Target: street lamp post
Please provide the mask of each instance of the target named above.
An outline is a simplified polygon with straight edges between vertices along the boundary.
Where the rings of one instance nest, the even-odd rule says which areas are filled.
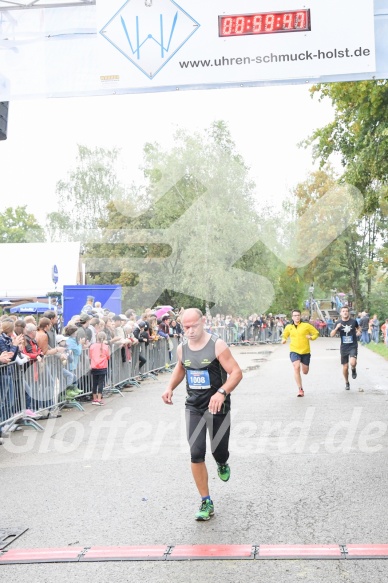
[[[310,315],[310,319],[312,318],[313,312],[314,291],[314,283],[311,283],[310,287],[309,288],[309,299]]]

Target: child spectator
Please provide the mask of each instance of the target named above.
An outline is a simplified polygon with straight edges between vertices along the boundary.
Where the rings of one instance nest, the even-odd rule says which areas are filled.
[[[72,379],[74,383],[78,380],[76,372],[79,360],[82,353],[82,349],[85,344],[85,338],[82,338],[78,343],[77,338],[77,333],[78,329],[77,326],[69,324],[64,330],[64,335],[66,339],[67,359],[67,370],[73,375]],[[83,392],[74,384],[73,385],[67,386],[66,393],[66,399],[73,399]]]
[[[102,401],[102,395],[105,382],[110,354],[109,348],[106,343],[107,335],[103,332],[99,332],[97,335],[96,343],[92,344],[89,349],[90,363],[92,378],[92,387],[93,397],[92,404],[100,406],[105,404]]]

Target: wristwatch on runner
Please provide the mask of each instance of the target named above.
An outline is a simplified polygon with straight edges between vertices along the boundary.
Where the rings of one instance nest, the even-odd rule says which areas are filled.
[[[216,391],[224,395],[225,399],[227,395],[226,391],[222,388],[220,388]]]

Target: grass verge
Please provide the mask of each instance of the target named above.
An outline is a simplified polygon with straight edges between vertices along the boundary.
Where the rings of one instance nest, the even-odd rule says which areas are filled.
[[[366,345],[365,346],[374,352],[380,355],[387,360],[388,360],[388,346],[382,343],[374,344],[376,343],[370,343]]]

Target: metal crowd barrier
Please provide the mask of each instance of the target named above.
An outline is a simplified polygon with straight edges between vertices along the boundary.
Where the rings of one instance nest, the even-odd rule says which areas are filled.
[[[273,327],[256,327],[252,326],[244,327],[237,327],[222,326],[218,327],[213,327],[208,331],[215,333],[229,345],[250,344],[276,344],[281,342],[281,338],[284,328],[275,326]],[[319,337],[329,337],[332,327],[326,325],[324,326],[315,326],[319,333]]]
[[[326,324],[325,326],[321,327],[322,326],[317,327],[315,326],[319,333],[319,336],[322,337],[327,337],[330,335],[330,331],[333,329],[330,330]]]
[[[88,349],[83,349],[76,368],[72,369],[72,362],[68,362],[57,355],[48,355],[39,361],[31,360],[23,364],[13,363],[0,365],[0,434],[23,425],[30,425],[39,430],[44,430],[37,420],[41,418],[58,415],[58,410],[65,407],[83,409],[79,400],[92,394],[92,379]],[[130,347],[112,346],[104,391],[122,394],[121,389],[130,384],[140,386],[141,381],[146,378],[156,378],[160,372],[171,371],[176,361],[178,339],[174,337],[168,340],[161,338],[147,346],[140,343]],[[80,393],[77,398],[67,396],[68,387],[78,387]]]
[[[24,392],[25,390],[23,376],[18,365],[14,362],[7,365],[4,364],[0,365],[0,429],[2,432],[16,421],[21,418],[23,409],[25,408],[25,397]]]
[[[222,326],[218,327],[212,327],[211,332],[215,333],[229,345],[250,344],[275,343],[280,343],[283,328],[273,327],[265,327],[267,328],[250,326],[244,327],[240,326],[236,327],[226,326]]]

